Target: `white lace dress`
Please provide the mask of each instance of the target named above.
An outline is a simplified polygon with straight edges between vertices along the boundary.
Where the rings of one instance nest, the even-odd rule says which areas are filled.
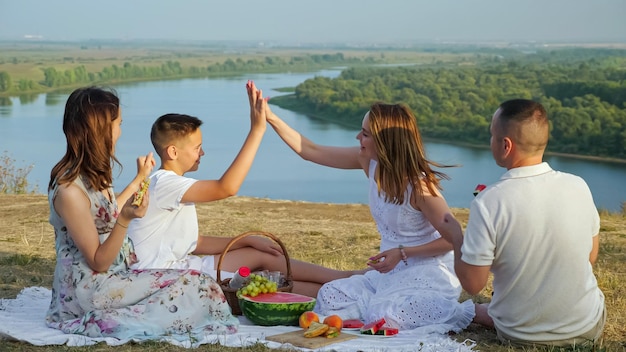
[[[475,314],[473,301],[469,300],[459,304],[461,286],[453,270],[453,251],[434,257],[409,257],[407,266],[401,260],[392,271],[384,274],[374,270],[368,272],[364,275],[357,275],[325,284],[319,291],[315,311],[324,315],[336,314],[345,319],[358,318],[367,323],[385,317],[386,325],[404,330],[420,329],[429,332],[446,333],[450,331],[458,332],[470,324]],[[385,202],[384,197],[378,195],[377,187],[373,178],[376,162],[371,160],[369,173],[370,177],[369,203],[371,212],[381,236],[380,250],[384,251],[391,248],[396,248],[401,244],[406,247],[426,244],[441,236],[420,211],[414,209],[408,202],[409,196],[405,197],[405,204],[398,205]]]

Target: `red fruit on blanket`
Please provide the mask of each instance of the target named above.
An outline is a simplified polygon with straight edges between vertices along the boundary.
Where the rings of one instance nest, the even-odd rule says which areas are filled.
[[[343,321],[343,328],[350,329],[357,329],[362,327],[365,325],[361,320],[357,319],[348,319]]]
[[[383,327],[386,322],[384,318],[379,319],[381,320],[377,320],[370,323],[366,324],[360,328],[361,335],[362,334],[364,334],[375,335],[381,327]]]
[[[375,334],[375,335],[390,336],[392,336],[398,334],[399,330],[396,328],[389,327],[385,326],[382,326]]]

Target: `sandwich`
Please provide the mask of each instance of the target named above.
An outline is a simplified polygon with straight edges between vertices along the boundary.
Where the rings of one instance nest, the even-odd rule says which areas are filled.
[[[135,206],[139,206],[142,204],[144,196],[148,189],[150,184],[150,178],[147,178],[141,182],[139,190],[134,194],[134,198],[131,204]]]

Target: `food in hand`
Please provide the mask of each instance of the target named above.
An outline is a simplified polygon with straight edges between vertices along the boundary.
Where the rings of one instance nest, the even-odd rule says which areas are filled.
[[[312,322],[309,327],[304,333],[304,337],[310,338],[313,337],[322,336],[329,328],[329,326],[325,324],[317,322]]]
[[[365,325],[360,328],[360,330],[361,334],[365,334],[374,335],[379,331],[381,327],[383,327],[386,322],[384,318],[380,318],[382,319],[376,320]]]
[[[340,316],[336,315],[331,315],[326,317],[323,321],[323,323],[328,325],[330,327],[334,327],[338,329],[339,331],[342,329],[343,325],[343,321]]]
[[[144,196],[147,191],[150,184],[150,180],[151,179],[147,178],[145,180],[141,182],[139,190],[134,194],[134,198],[131,204],[135,206],[139,206],[142,204]]]
[[[352,329],[356,329],[360,328],[365,325],[364,324],[361,320],[357,319],[345,319],[347,320],[343,320],[343,328]]]
[[[371,265],[372,264],[376,264],[380,262],[380,260],[378,259],[372,259],[370,258],[367,263],[367,264]]]
[[[308,329],[312,322],[316,322],[319,323],[319,317],[315,312],[311,311],[304,311],[299,318],[299,325],[301,328]]]

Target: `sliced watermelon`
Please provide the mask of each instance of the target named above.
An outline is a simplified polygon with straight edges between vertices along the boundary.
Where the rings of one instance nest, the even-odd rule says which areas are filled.
[[[379,319],[381,320],[377,320],[370,323],[366,324],[360,328],[360,332],[363,334],[367,334],[372,335],[376,334],[378,331],[386,322],[384,318]]]
[[[360,328],[364,326],[364,324],[361,320],[357,319],[347,319],[343,321],[343,328],[351,329],[355,329]]]
[[[382,326],[375,334],[375,335],[390,336],[398,334],[399,330],[396,328],[394,328],[386,326]]]
[[[300,315],[306,311],[312,311],[316,302],[315,298],[288,292],[277,292],[273,293],[260,294],[255,297],[241,296],[239,302],[243,315],[256,325],[268,326],[283,325],[298,325]]]

